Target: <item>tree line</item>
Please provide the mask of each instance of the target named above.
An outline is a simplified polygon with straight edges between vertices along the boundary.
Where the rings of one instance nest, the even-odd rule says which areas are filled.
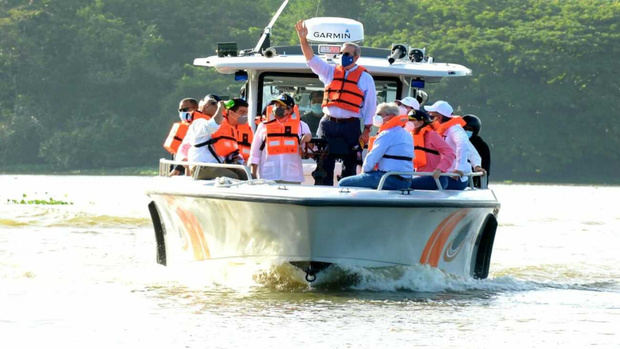
[[[161,145],[171,123],[175,121],[177,102],[185,96],[200,98],[209,92],[231,96],[238,94],[239,86],[230,75],[221,75],[212,70],[191,65],[194,58],[214,55],[217,42],[236,41],[241,49],[253,47],[281,0],[240,1],[186,0],[34,0],[28,1],[4,0],[0,6],[0,166],[39,164],[49,170],[152,166],[165,154]],[[620,161],[620,124],[615,119],[620,106],[620,63],[620,1],[600,0],[449,0],[439,1],[421,0],[341,2],[332,0],[312,1],[291,1],[273,28],[272,44],[298,44],[293,26],[297,19],[319,16],[338,16],[356,19],[365,25],[365,46],[389,48],[392,43],[403,43],[425,48],[435,61],[463,64],[473,70],[473,77],[450,79],[426,87],[432,101],[445,98],[460,113],[476,114],[484,121],[481,134],[491,147],[493,159],[493,180],[619,183]]]

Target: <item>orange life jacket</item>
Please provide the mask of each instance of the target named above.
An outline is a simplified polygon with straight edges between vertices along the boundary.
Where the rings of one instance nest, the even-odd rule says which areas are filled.
[[[247,161],[250,155],[250,150],[253,139],[253,133],[251,128],[248,123],[235,126],[237,137],[236,139],[240,153],[245,161]]]
[[[227,119],[224,118],[217,131],[212,134],[210,139],[205,142],[193,145],[197,147],[207,146],[212,155],[221,163],[221,158],[225,158],[238,151],[237,136],[237,132],[235,128],[228,123]]]
[[[180,145],[182,142],[187,132],[188,128],[190,124],[186,122],[174,122],[170,130],[168,135],[163,144],[164,149],[172,154],[176,154]]]
[[[379,129],[376,135],[369,138],[368,151],[370,152],[372,149],[375,140],[381,132],[394,127],[401,126],[399,127],[404,127],[406,123],[408,120],[408,116],[406,115],[401,115],[392,118],[388,122],[383,124]]]
[[[201,118],[208,120],[212,117],[197,111],[195,111],[190,114],[192,115],[189,122],[182,121],[182,122],[174,122],[169,133],[163,144],[164,149],[172,154],[176,154],[180,145],[182,142],[187,132],[189,125],[195,120]]]
[[[262,151],[267,146],[268,155],[289,154],[299,154],[299,139],[300,119],[298,114],[291,114],[283,123],[275,119],[264,123],[266,130],[266,138],[260,148]]]
[[[459,124],[457,125],[465,126],[466,122],[459,116],[454,116],[448,121],[440,124],[436,126],[435,127],[436,132],[443,136],[447,130],[453,126]]]
[[[358,86],[358,82],[362,74],[366,69],[359,65],[354,71],[350,72],[345,79],[345,70],[341,65],[337,65],[334,71],[334,76],[332,81],[325,89],[322,107],[328,106],[333,106],[354,112],[358,112],[363,105],[364,101],[364,93]]]
[[[425,135],[428,131],[432,131],[434,129],[429,125],[425,126],[416,134],[412,132],[414,143],[414,168],[416,170],[425,166],[427,162],[426,153],[431,153],[437,155],[441,154],[436,149],[425,148]]]

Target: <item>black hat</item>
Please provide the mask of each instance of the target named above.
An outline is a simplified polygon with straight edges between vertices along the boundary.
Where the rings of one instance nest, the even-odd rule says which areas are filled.
[[[430,116],[426,111],[422,110],[411,110],[408,115],[409,119],[413,119],[427,123],[432,121]]]
[[[472,136],[476,136],[480,132],[481,126],[481,121],[476,115],[470,114],[466,114],[468,115],[463,116],[463,120],[467,123],[464,127],[465,128],[471,129],[473,133]]]
[[[286,105],[287,106],[292,107],[296,104],[295,103],[294,99],[289,95],[285,93],[281,93],[277,98],[271,100],[269,104],[276,102],[282,105]]]

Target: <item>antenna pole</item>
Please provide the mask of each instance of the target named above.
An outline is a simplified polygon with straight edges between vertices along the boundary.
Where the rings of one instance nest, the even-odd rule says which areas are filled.
[[[254,49],[254,52],[258,52],[260,53],[262,48],[265,43],[269,46],[269,39],[272,26],[274,25],[277,19],[286,6],[288,2],[288,0],[284,0],[284,1],[269,23],[265,28],[263,33]]]

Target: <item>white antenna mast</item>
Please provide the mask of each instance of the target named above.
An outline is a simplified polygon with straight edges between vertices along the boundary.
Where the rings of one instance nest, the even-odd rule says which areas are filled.
[[[282,4],[269,23],[265,28],[263,33],[254,49],[254,52],[258,52],[260,53],[262,49],[268,48],[270,45],[270,34],[272,26],[274,25],[277,19],[286,6],[289,0],[285,0]]]

